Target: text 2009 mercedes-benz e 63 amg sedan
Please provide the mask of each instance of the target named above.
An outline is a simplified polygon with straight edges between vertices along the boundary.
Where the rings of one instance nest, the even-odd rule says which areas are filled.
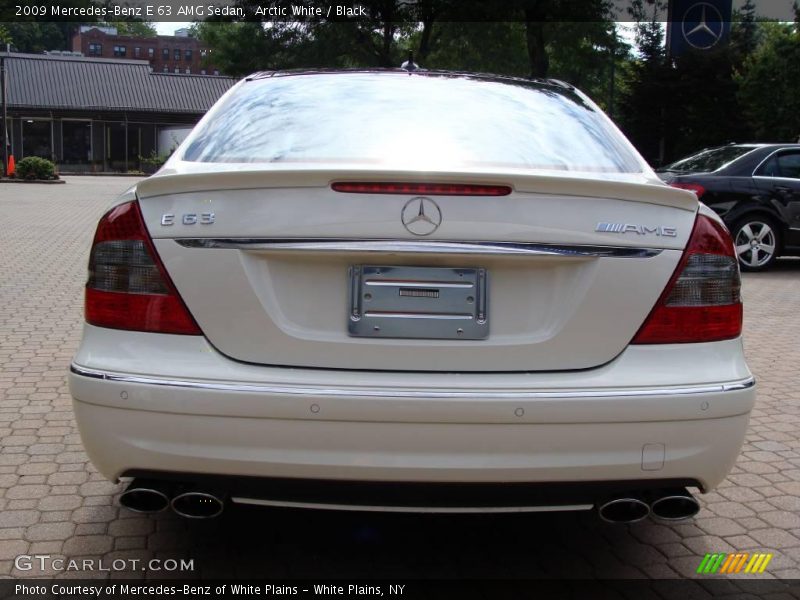
[[[120,502],[137,511],[172,510],[196,518],[217,516],[227,502],[365,510],[448,511],[596,510],[608,521],[687,518],[699,508],[687,487],[708,491],[721,482],[737,458],[754,401],[754,382],[742,353],[740,279],[732,239],[718,217],[689,192],[664,185],[601,110],[583,94],[565,83],[428,71],[260,72],[241,81],[219,100],[158,173],[124,194],[100,221],[92,246],[85,303],[86,327],[69,379],[80,431],[90,459],[108,479],[134,478]]]

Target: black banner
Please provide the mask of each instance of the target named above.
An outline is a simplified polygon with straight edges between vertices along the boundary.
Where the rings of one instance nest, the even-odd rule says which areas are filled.
[[[424,0],[410,2],[403,0],[386,1],[308,0],[9,0],[0,6],[0,22],[32,20],[47,21],[124,21],[129,20],[186,22],[215,20],[230,21],[383,21],[417,23],[432,18],[439,21],[487,22],[532,21],[544,20],[564,22],[598,20],[608,18],[618,21],[631,21],[630,0],[612,0],[606,3],[592,2],[542,2],[538,0]],[[702,12],[704,5],[709,19],[719,19],[715,13],[722,11],[722,21],[731,21],[731,0],[714,0],[702,2],[671,0],[677,5]],[[771,2],[758,5],[758,15],[764,18],[791,21],[795,18],[790,2]],[[667,2],[656,5],[647,4],[647,17],[663,22],[668,20]]]
[[[376,580],[222,580],[160,580],[40,579],[0,580],[0,598],[38,600],[137,600],[205,598],[240,600],[262,598],[298,599],[337,598],[365,599],[392,598],[411,600],[454,598],[469,600],[541,599],[545,598],[588,599],[618,598],[636,600],[643,598],[673,598],[684,600],[714,596],[736,598],[800,593],[800,580],[710,579],[692,580]]]

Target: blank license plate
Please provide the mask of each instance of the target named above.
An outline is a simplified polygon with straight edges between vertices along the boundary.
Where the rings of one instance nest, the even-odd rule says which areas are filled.
[[[487,270],[480,268],[456,268],[358,265],[350,267],[350,289],[348,329],[349,336],[365,337],[428,339],[459,339],[474,340],[485,339],[489,332],[487,301]]]

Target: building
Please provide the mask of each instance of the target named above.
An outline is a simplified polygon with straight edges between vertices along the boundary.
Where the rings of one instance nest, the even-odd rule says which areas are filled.
[[[155,72],[179,74],[210,75],[220,75],[219,71],[210,61],[210,48],[197,39],[190,36],[187,29],[178,29],[173,36],[137,37],[119,35],[115,27],[80,26],[73,35],[71,43],[73,52],[81,52],[84,56],[96,58],[146,60]]]
[[[123,172],[141,170],[145,165],[140,158],[169,154],[202,116],[236,80],[226,77],[165,74],[152,71],[147,61],[104,59],[77,56],[0,53],[7,71],[7,107],[10,150],[17,161],[27,156],[40,156],[54,161],[62,172]]]

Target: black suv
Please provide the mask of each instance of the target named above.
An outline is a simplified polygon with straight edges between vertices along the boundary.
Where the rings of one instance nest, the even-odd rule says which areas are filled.
[[[757,271],[769,268],[777,257],[783,255],[800,255],[800,144],[732,144],[725,146],[707,149],[657,170],[662,179],[671,185],[695,191],[700,199],[722,217],[733,235],[740,264],[743,270]]]

